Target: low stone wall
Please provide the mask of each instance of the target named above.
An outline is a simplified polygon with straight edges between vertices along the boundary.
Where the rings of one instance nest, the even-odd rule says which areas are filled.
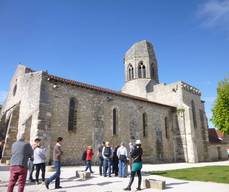
[[[209,154],[209,161],[227,160],[228,158],[228,154],[226,149],[226,145],[224,144],[213,144],[208,146]]]

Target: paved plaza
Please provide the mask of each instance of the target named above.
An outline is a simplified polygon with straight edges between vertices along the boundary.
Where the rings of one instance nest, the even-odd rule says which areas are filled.
[[[47,190],[43,184],[38,185],[26,183],[25,192],[44,192],[48,191],[67,192],[119,192],[123,191],[123,188],[126,187],[129,181],[129,177],[125,178],[113,177],[109,178],[109,177],[104,178],[98,174],[98,167],[94,165],[93,170],[95,172],[89,180],[83,181],[75,177],[75,171],[85,169],[81,166],[75,166],[71,167],[62,167],[61,179],[61,183],[62,189],[54,190],[54,183],[50,184],[50,190]],[[143,170],[144,174],[143,177],[143,181],[147,178],[158,179],[166,181],[166,187],[165,192],[225,192],[229,192],[229,184],[221,184],[209,182],[189,181],[167,178],[161,176],[151,175],[147,175],[147,172],[152,171],[159,171],[177,169],[193,167],[197,167],[213,165],[229,165],[229,161],[224,161],[220,162],[198,163],[193,164],[187,163],[156,164],[151,165],[147,164],[143,165]],[[7,188],[9,174],[8,167],[4,165],[0,165],[0,191],[5,192]],[[148,192],[158,192],[162,190],[150,189],[146,189],[142,185],[143,191]],[[132,186],[132,191],[136,191],[135,189],[137,186],[137,176]],[[47,172],[47,177],[53,173],[51,172]],[[16,186],[15,192],[17,188]]]

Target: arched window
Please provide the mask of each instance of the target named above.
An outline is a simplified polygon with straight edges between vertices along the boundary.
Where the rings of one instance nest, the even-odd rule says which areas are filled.
[[[154,79],[155,73],[154,68],[154,64],[152,62],[151,66],[150,75],[152,79]]]
[[[142,67],[142,75],[143,73],[142,77],[145,78],[146,78],[146,70],[144,64]]]
[[[116,135],[117,133],[117,125],[118,121],[117,116],[117,110],[115,107],[113,110],[113,135]]]
[[[71,98],[69,104],[69,114],[68,127],[68,131],[76,131],[77,125],[77,102],[75,98]]]
[[[128,66],[128,80],[132,80],[134,77],[134,72],[133,67],[130,63]]]
[[[195,104],[193,100],[192,100],[191,104],[192,108],[192,112],[193,120],[194,128],[198,127],[197,126],[196,115]]]
[[[17,84],[16,84],[13,89],[13,96],[15,96],[17,91]]]
[[[138,68],[138,78],[142,78],[141,67],[141,65],[139,65]]]
[[[144,112],[142,116],[143,124],[143,137],[146,137],[147,135],[147,114],[145,113]]]
[[[164,120],[165,126],[165,135],[168,140],[169,135],[168,134],[168,118],[166,116]]]
[[[138,78],[146,78],[146,70],[145,66],[142,61],[141,61],[138,66]]]

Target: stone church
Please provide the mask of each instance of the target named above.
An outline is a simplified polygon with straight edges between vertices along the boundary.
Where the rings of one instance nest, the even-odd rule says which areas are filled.
[[[125,78],[125,83],[121,91],[116,91],[58,77],[43,71],[35,71],[23,65],[19,65],[10,83],[8,95],[1,109],[0,124],[0,137],[5,138],[5,145],[3,151],[3,162],[10,159],[10,149],[12,144],[17,138],[18,132],[25,132],[26,140],[32,143],[34,139],[38,137],[42,139],[44,145],[47,149],[47,163],[52,162],[52,150],[58,136],[64,137],[63,148],[64,153],[63,160],[63,164],[70,165],[81,163],[81,158],[82,152],[86,145],[92,145],[95,151],[102,141],[109,141],[114,147],[122,141],[127,144],[136,139],[141,139],[144,152],[144,161],[150,163],[173,162],[191,162],[210,161],[216,153],[210,151],[217,150],[209,148],[208,133],[208,126],[205,112],[204,103],[201,99],[201,92],[196,88],[184,82],[180,81],[171,84],[159,83],[158,65],[153,46],[150,42],[143,40],[132,45],[126,53],[124,58]],[[221,149],[217,149],[219,153]]]

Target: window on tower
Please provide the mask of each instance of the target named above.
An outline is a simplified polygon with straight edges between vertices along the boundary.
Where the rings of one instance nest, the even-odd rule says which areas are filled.
[[[146,70],[145,66],[142,61],[141,61],[138,66],[138,78],[146,78]]]
[[[128,75],[127,79],[130,80],[132,80],[134,77],[134,72],[133,67],[130,63],[128,66]]]

